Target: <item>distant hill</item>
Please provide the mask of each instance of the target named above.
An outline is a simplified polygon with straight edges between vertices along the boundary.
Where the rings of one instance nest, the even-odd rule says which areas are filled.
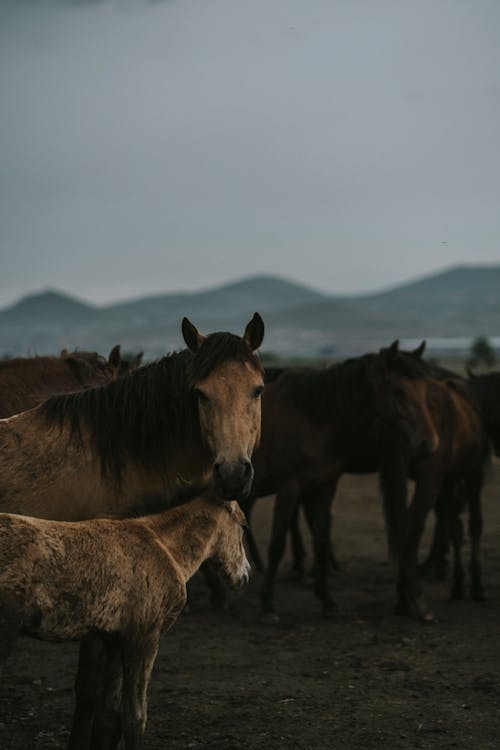
[[[229,330],[240,332],[255,310],[264,316],[266,331],[263,349],[283,354],[347,356],[380,346],[397,337],[407,339],[446,337],[500,336],[500,265],[492,266],[460,266],[377,293],[352,296],[329,296],[297,283],[273,276],[254,276],[202,291],[149,296],[106,306],[97,307],[59,292],[47,291],[27,296],[0,312],[0,351],[11,354],[54,353],[65,347],[89,348],[107,352],[116,342],[130,350],[144,350],[146,358],[156,357],[183,345],[180,330],[181,319],[186,314],[202,331]]]
[[[95,314],[96,310],[93,306],[63,293],[53,290],[47,290],[42,292],[31,294],[21,298],[18,302],[0,312],[0,322],[18,324],[23,322],[34,324],[38,322],[60,323],[64,321],[68,323],[83,322],[87,321]]]
[[[483,310],[490,307],[496,307],[500,312],[500,265],[492,266],[460,266],[413,281],[404,284],[384,292],[355,297],[353,301],[381,309],[390,310],[408,310],[421,312],[423,308],[428,312],[440,313],[450,311]]]

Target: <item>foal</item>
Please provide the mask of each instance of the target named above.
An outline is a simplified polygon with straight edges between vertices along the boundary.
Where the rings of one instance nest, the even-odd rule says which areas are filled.
[[[0,513],[0,665],[10,653],[18,633],[52,641],[78,640],[95,632],[106,639],[109,664],[118,666],[114,673],[123,677],[121,696],[121,723],[126,750],[137,750],[141,747],[147,713],[147,689],[162,632],[173,625],[186,602],[186,583],[204,561],[210,559],[233,586],[247,583],[250,569],[243,543],[244,515],[236,502],[220,502],[209,492],[187,503],[146,517],[117,520],[103,519],[80,522],[58,522]],[[94,725],[94,738],[102,748],[116,742],[116,718],[106,705]],[[114,689],[104,696],[105,703],[115,695]]]

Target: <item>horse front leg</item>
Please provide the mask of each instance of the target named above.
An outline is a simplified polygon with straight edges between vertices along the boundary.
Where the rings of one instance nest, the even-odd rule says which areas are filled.
[[[155,629],[147,635],[143,635],[135,641],[126,641],[122,646],[123,687],[122,700],[122,722],[125,745],[125,750],[141,750],[147,719],[147,689],[158,650],[160,635],[160,631]]]
[[[248,525],[244,529],[244,533],[250,559],[256,570],[262,573],[264,570],[264,564],[255,538],[251,526],[251,514],[257,498],[251,495],[247,498],[240,501],[240,505],[245,514]]]
[[[462,600],[465,596],[465,580],[462,556],[462,549],[464,537],[463,526],[459,513],[455,513],[451,523],[451,536],[454,556],[453,565],[453,573],[451,593],[451,598],[455,600]]]
[[[107,638],[105,645],[106,652],[105,659],[105,673],[103,679],[103,697],[95,712],[90,745],[90,750],[118,750],[122,737],[121,710],[122,700],[122,685],[123,681],[121,644],[117,638]]]
[[[290,530],[292,549],[292,569],[297,577],[301,578],[304,574],[304,569],[305,549],[300,529],[299,508],[299,504],[297,504],[290,523]]]
[[[469,530],[471,541],[470,566],[471,588],[471,598],[477,601],[484,601],[486,598],[482,582],[482,574],[480,556],[480,543],[482,534],[483,524],[481,502],[481,494],[484,478],[482,470],[472,477],[467,484],[469,495]]]
[[[433,480],[431,473],[425,471],[423,477],[418,477],[416,482],[415,491],[408,512],[407,530],[406,541],[400,557],[399,566],[397,592],[398,596],[397,609],[398,614],[408,614],[421,620],[429,622],[433,621],[434,617],[423,595],[418,569],[418,551],[427,516],[430,510],[435,504],[439,489],[438,481]]]
[[[261,617],[265,621],[278,621],[279,619],[274,609],[274,593],[277,570],[285,549],[287,532],[299,498],[299,484],[291,481],[279,489],[275,500],[271,533],[268,554],[268,565],[260,595],[262,608]]]
[[[90,747],[93,724],[96,710],[102,699],[104,683],[104,669],[106,652],[103,640],[98,635],[84,637],[80,643],[77,672],[75,684],[75,708],[70,736],[67,746],[68,750],[88,750]]]
[[[315,563],[314,569],[315,579],[315,592],[322,603],[322,609],[324,617],[331,617],[337,613],[338,607],[329,589],[329,576],[331,557],[331,542],[330,537],[331,521],[331,507],[336,485],[336,481],[333,486],[315,487],[313,492],[307,493],[302,499],[309,525],[312,531]]]
[[[441,581],[446,579],[449,571],[449,562],[448,557],[450,537],[450,527],[449,520],[446,515],[446,504],[440,495],[435,507],[435,524],[431,548],[427,559],[418,567],[423,578],[430,581]]]

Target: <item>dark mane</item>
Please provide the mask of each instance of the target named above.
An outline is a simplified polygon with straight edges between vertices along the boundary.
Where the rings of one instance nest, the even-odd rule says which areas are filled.
[[[93,449],[100,460],[102,473],[109,471],[120,479],[126,454],[149,469],[161,468],[168,453],[174,453],[181,445],[201,443],[197,400],[192,387],[229,359],[249,363],[258,370],[262,370],[260,362],[241,338],[230,333],[215,333],[208,336],[195,354],[188,350],[168,355],[160,360],[144,366],[117,380],[85,391],[52,397],[39,406],[38,411],[49,425],[69,425],[73,439],[81,439],[83,425],[89,430]]]
[[[263,373],[263,369],[259,359],[250,349],[241,337],[228,332],[219,332],[208,335],[193,358],[189,368],[190,381],[194,384],[203,380],[219,366],[230,360],[249,364],[259,372]]]
[[[370,383],[367,377],[368,370],[377,355],[364,355],[363,357],[355,358],[323,368],[293,368],[284,371],[277,380],[285,395],[293,405],[305,414],[317,424],[321,425],[331,421],[333,414],[341,423],[344,419],[352,421],[355,414],[365,417],[368,408],[373,412]]]
[[[376,416],[374,405],[373,387],[377,379],[383,376],[384,371],[392,372],[403,377],[414,379],[430,376],[428,365],[419,358],[401,351],[388,357],[387,350],[382,350],[378,354],[374,353],[348,359],[343,362],[322,368],[284,368],[283,372],[271,372],[269,383],[278,380],[287,398],[300,410],[319,425],[326,424],[334,416],[339,423],[348,422],[353,426],[370,420]]]
[[[197,357],[187,350],[179,353],[174,353],[141,368],[118,380],[80,392],[51,397],[38,407],[38,412],[49,425],[69,425],[73,439],[80,439],[84,425],[90,432],[92,446],[101,463],[102,472],[110,471],[121,477],[125,454],[151,468],[162,464],[167,451],[174,451],[183,441],[200,439],[197,402],[188,381],[187,372]]]

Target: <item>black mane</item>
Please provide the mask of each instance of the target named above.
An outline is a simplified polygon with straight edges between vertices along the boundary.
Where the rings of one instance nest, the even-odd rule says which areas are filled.
[[[271,372],[270,382],[277,380],[289,400],[318,425],[324,425],[334,417],[340,423],[350,423],[353,427],[376,417],[373,394],[373,387],[376,379],[382,377],[384,370],[412,379],[430,376],[427,364],[420,359],[400,351],[390,357],[385,349],[379,353],[371,353],[322,368],[305,367],[301,368],[284,368],[283,373]]]
[[[81,439],[83,426],[89,430],[93,448],[101,463],[102,473],[111,472],[120,479],[126,456],[151,469],[163,466],[167,457],[180,447],[190,445],[195,451],[201,444],[197,399],[192,388],[196,382],[208,376],[216,367],[229,360],[248,362],[260,370],[260,363],[241,338],[229,333],[215,333],[208,336],[196,354],[186,350],[168,355],[157,361],[144,366],[117,380],[85,391],[51,397],[38,407],[38,411],[49,425],[70,425],[72,439]]]

